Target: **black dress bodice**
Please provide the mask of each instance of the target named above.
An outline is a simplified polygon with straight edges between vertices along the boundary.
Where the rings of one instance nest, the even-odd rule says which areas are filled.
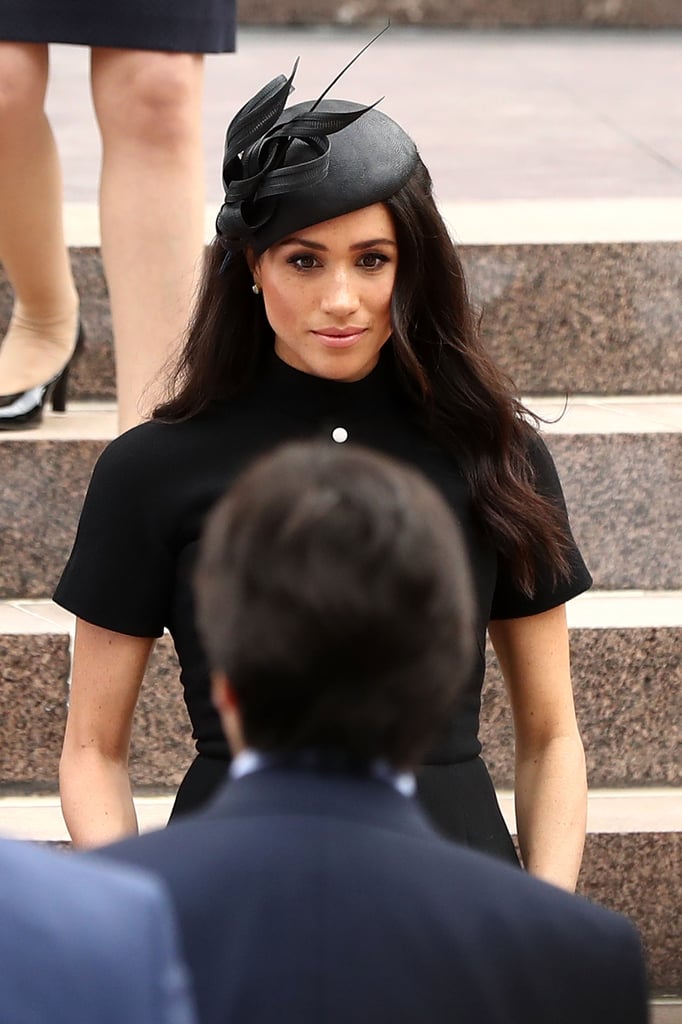
[[[429,436],[400,384],[388,345],[374,371],[354,384],[318,378],[293,369],[272,354],[253,385],[237,398],[215,402],[204,412],[182,423],[145,422],[108,445],[96,466],[83,510],[75,544],[54,599],[88,622],[134,636],[158,636],[167,628],[173,638],[181,668],[182,684],[198,752],[203,756],[229,763],[229,750],[211,702],[207,666],[195,628],[191,578],[201,529],[207,513],[244,466],[256,456],[290,440],[325,438],[329,443],[361,444],[397,458],[421,470],[441,491],[458,520],[470,558],[476,596],[478,656],[455,718],[424,761],[431,765],[450,765],[469,761],[479,753],[478,720],[485,665],[485,634],[489,618],[513,618],[548,610],[589,587],[590,578],[576,547],[571,554],[572,578],[558,586],[549,582],[551,575],[540,571],[536,594],[531,600],[517,588],[509,569],[478,524],[466,481],[455,459]],[[538,486],[564,506],[554,464],[539,437],[531,450]]]

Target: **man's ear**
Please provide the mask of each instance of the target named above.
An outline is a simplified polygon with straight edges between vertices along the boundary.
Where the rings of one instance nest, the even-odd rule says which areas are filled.
[[[211,671],[211,689],[212,701],[216,709],[222,714],[238,712],[238,703],[230,682],[226,674],[220,671]]]
[[[211,677],[212,700],[221,720],[222,728],[234,757],[245,748],[246,743],[244,738],[238,702],[234,691],[227,676],[224,672],[212,671]]]

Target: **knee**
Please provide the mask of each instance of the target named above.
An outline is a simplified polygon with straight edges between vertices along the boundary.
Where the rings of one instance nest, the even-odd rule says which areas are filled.
[[[94,89],[96,108],[103,137],[122,137],[134,144],[170,150],[182,145],[200,131],[201,113],[201,58],[185,54],[146,53],[134,55],[133,61],[122,62],[121,73],[111,77],[105,89]]]
[[[46,68],[35,48],[17,44],[1,43],[0,48],[0,124],[3,134],[22,129],[31,123],[35,115],[42,115],[46,88]]]

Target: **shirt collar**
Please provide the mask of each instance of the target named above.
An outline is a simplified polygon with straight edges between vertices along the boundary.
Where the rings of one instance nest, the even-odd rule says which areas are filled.
[[[247,747],[233,759],[230,768],[230,778],[236,780],[253,773],[292,763],[292,759],[257,751]],[[413,774],[409,772],[396,772],[385,760],[377,759],[369,765],[369,774],[373,778],[386,783],[407,798],[414,796],[416,789],[416,782]],[[324,758],[314,751],[303,751],[293,759],[297,767],[303,770],[319,771]]]

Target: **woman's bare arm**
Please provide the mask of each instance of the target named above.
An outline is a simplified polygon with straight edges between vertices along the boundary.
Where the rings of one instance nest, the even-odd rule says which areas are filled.
[[[79,619],[77,623],[69,710],[60,765],[60,791],[63,814],[74,844],[80,847],[97,846],[137,832],[137,825],[128,772],[128,756],[133,716],[145,670],[155,639],[133,637],[96,626]]]
[[[500,664],[511,703],[516,743],[516,775],[515,790],[518,836],[525,867],[530,872],[569,891],[575,888],[582,856],[586,826],[587,788],[584,753],[576,721],[570,673],[569,648],[565,605],[543,613],[519,619],[490,621],[489,633]]]

